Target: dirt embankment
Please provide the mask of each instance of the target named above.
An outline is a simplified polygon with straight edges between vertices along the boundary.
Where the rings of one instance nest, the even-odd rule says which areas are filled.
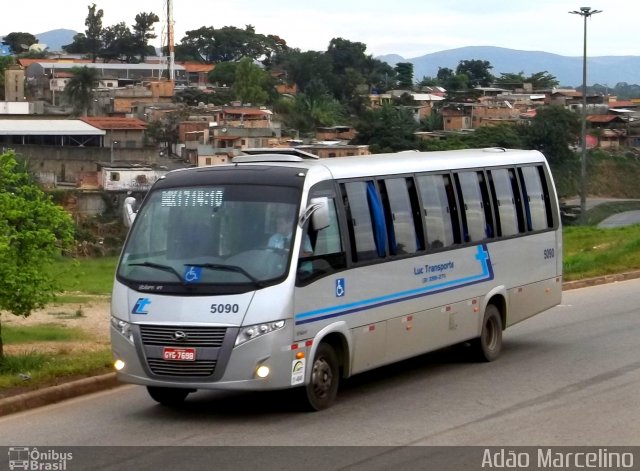
[[[26,343],[14,345],[4,345],[4,352],[8,354],[20,352],[63,352],[86,351],[101,349],[109,345],[109,332],[110,310],[109,297],[100,298],[90,297],[86,303],[52,304],[44,309],[35,311],[28,317],[16,316],[6,312],[0,313],[2,326],[21,326],[51,324],[71,328],[76,328],[82,331],[84,335],[82,339],[61,342],[59,341]]]

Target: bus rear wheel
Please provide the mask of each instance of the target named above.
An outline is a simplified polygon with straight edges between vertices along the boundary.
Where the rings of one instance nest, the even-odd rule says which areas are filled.
[[[474,356],[480,361],[489,362],[493,361],[499,357],[502,347],[502,333],[503,327],[500,313],[498,309],[494,304],[489,304],[485,310],[480,337],[473,340],[472,345],[474,349]]]
[[[183,403],[189,393],[194,391],[190,389],[174,388],[161,387],[147,386],[147,390],[152,399],[165,406],[174,407]]]
[[[317,411],[325,409],[332,405],[336,398],[339,382],[339,368],[338,359],[335,350],[327,343],[321,343],[316,352],[312,365],[310,382],[305,388],[306,404],[313,410]]]

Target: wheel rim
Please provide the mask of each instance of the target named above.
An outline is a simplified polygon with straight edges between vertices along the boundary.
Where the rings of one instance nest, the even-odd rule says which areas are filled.
[[[333,383],[333,373],[329,364],[323,357],[317,359],[314,363],[311,382],[312,382],[313,392],[316,397],[322,398],[327,396]]]

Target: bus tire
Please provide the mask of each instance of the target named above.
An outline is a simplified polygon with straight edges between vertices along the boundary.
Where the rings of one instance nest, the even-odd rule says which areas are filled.
[[[327,343],[321,343],[318,347],[311,368],[311,375],[309,384],[305,386],[306,405],[313,411],[318,411],[330,407],[335,400],[337,393],[339,382],[339,365],[336,353],[332,346]]]
[[[474,350],[474,356],[478,361],[489,362],[496,360],[499,356],[502,348],[502,333],[503,327],[500,313],[497,307],[490,303],[485,310],[480,336],[472,341],[472,346]]]
[[[180,388],[173,388],[161,387],[147,386],[147,390],[152,399],[165,406],[172,407],[178,406],[184,402],[189,393],[193,392],[193,390]]]

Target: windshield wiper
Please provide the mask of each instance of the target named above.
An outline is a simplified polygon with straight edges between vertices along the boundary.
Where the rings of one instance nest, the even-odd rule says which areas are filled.
[[[152,262],[144,261],[146,262],[134,263],[129,263],[128,266],[140,266],[153,268],[167,272],[172,273],[181,281],[179,282],[185,283],[182,277],[173,267],[166,265],[159,264]]]
[[[205,268],[215,270],[220,270],[234,272],[239,273],[243,275],[253,282],[257,287],[263,287],[264,283],[259,280],[252,275],[244,269],[242,267],[234,265],[216,264],[209,263],[199,264],[185,264],[185,266],[189,266],[201,268]]]

